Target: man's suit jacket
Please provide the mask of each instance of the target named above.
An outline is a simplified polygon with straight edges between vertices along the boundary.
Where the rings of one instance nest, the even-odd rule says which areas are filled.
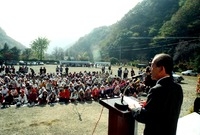
[[[141,111],[135,113],[134,116],[136,120],[145,124],[144,135],[176,135],[177,122],[178,120],[183,100],[183,93],[182,89],[180,85],[175,83],[174,82],[172,77],[167,77],[159,80],[153,88],[151,88],[148,94],[146,106],[140,110]]]

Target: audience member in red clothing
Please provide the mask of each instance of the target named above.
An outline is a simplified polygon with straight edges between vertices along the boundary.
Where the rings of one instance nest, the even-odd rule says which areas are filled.
[[[65,97],[64,90],[62,89],[60,89],[59,93],[58,91],[58,96],[59,102],[64,102]]]
[[[69,103],[70,98],[70,94],[71,94],[69,89],[67,85],[64,89],[65,101],[65,103]]]
[[[31,105],[33,105],[38,102],[37,97],[37,93],[36,89],[32,88],[32,90],[30,92],[28,99],[28,103]]]
[[[94,86],[92,90],[92,96],[95,101],[97,101],[99,98],[99,90],[97,86]]]

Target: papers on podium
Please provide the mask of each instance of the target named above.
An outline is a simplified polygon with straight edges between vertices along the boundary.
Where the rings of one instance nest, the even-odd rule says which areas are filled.
[[[134,104],[136,108],[141,108],[142,107],[136,98],[132,97],[124,96],[124,101],[129,105],[133,105]]]

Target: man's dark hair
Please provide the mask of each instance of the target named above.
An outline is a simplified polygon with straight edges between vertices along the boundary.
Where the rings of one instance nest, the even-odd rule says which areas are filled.
[[[171,77],[172,74],[173,68],[173,60],[171,56],[167,54],[163,53],[159,54],[157,54],[156,57],[156,66],[158,67],[162,66],[165,68],[167,75],[168,73]]]

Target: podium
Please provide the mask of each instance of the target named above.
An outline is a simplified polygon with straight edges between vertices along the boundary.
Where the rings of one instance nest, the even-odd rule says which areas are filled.
[[[119,102],[122,99],[120,98],[113,98],[111,99],[107,99],[101,100],[98,102],[109,110],[108,125],[108,135],[137,135],[137,123],[134,119],[131,112],[127,110],[125,111],[118,110],[115,106],[114,107],[115,102]]]

